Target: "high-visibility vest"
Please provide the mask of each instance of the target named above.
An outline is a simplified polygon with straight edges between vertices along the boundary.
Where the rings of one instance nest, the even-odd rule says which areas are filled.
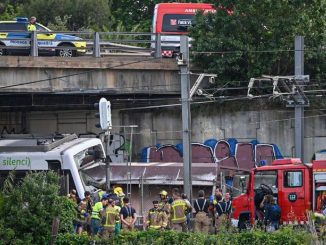
[[[186,222],[186,216],[185,214],[187,209],[187,205],[185,201],[181,199],[176,199],[171,205],[171,221],[174,223],[181,223]]]
[[[99,219],[100,221],[100,213],[103,208],[103,206],[102,202],[98,202],[93,206],[91,218],[94,219]]]
[[[99,198],[100,202],[103,196],[106,192],[102,190],[98,192]]]
[[[34,24],[28,24],[27,27],[27,31],[36,31],[37,29],[36,30],[36,25]]]
[[[118,215],[119,215],[117,211],[114,207],[107,207],[105,211],[105,222],[104,227],[113,227],[111,228],[115,227],[116,222],[118,219]]]
[[[153,208],[149,210],[148,218],[147,223],[149,226],[149,228],[156,229],[160,229],[163,224],[162,221],[162,215],[160,210]]]

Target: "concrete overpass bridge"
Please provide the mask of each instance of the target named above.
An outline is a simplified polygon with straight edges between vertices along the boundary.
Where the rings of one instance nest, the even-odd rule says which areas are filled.
[[[108,97],[115,108],[122,108],[128,106],[155,105],[155,100],[174,98],[175,99],[180,97],[180,82],[179,69],[174,59],[157,58],[146,56],[121,56],[113,55],[100,58],[88,57],[86,56],[82,57],[64,58],[58,57],[4,56],[0,57],[0,111],[27,111],[54,110],[79,109],[88,109],[93,108],[93,104],[102,96]]]

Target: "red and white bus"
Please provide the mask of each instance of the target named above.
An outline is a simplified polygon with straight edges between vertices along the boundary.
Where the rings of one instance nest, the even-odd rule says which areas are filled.
[[[180,46],[180,35],[188,34],[188,27],[194,25],[196,12],[200,10],[207,12],[213,12],[217,11],[214,9],[212,4],[198,3],[161,3],[156,5],[154,10],[153,23],[152,30],[154,34],[161,34],[161,39],[162,55],[166,57],[172,57],[175,53],[179,52]],[[155,48],[155,44],[153,42],[152,47]],[[155,36],[153,36],[152,40],[155,40]]]

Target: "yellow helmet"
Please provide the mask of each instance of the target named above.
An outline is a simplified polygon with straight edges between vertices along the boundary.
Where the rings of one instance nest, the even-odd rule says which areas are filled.
[[[114,189],[114,193],[119,196],[119,195],[123,194],[123,189],[121,187],[117,187]]]
[[[165,196],[169,195],[168,194],[167,191],[163,190],[158,194]]]

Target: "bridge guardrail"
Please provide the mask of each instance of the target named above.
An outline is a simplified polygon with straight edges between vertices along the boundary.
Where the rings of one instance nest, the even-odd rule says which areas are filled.
[[[89,56],[100,57],[107,55],[119,54],[132,55],[138,54],[139,55],[153,56],[157,58],[162,57],[162,45],[177,48],[181,43],[177,40],[164,40],[164,36],[181,36],[179,35],[166,35],[151,33],[118,32],[66,32],[58,31],[44,32],[38,31],[34,32],[16,31],[5,31],[5,33],[14,32],[18,37],[12,38],[2,37],[0,32],[0,46],[2,42],[2,48],[9,51],[22,49],[23,50],[30,49],[30,56],[38,56],[40,51],[53,50],[51,51],[64,50],[72,50]],[[79,47],[73,46],[54,46],[53,43],[57,41],[63,43],[72,43],[81,42],[86,44],[86,46]],[[59,40],[47,38],[47,36],[51,37],[52,34],[59,34],[68,35],[63,39]],[[44,37],[38,38],[39,34],[44,34]],[[9,46],[4,44],[4,41],[9,42]],[[81,39],[70,38],[68,37],[78,37]],[[20,37],[18,35],[25,36],[24,35],[29,37]]]

